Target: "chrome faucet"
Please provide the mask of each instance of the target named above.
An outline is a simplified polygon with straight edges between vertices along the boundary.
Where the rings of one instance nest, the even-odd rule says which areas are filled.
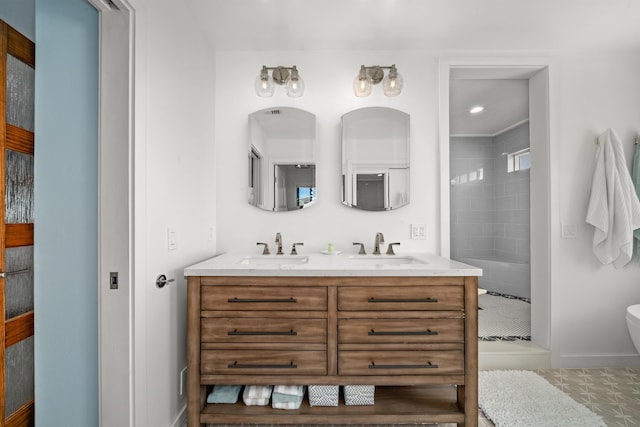
[[[290,254],[291,255],[298,255],[298,253],[296,247],[297,246],[301,246],[305,244],[303,242],[299,242],[297,243],[293,243],[292,248]]]
[[[378,232],[375,237],[374,248],[373,255],[379,255],[381,254],[380,249],[380,244],[384,244],[384,236],[382,233]]]
[[[270,255],[270,250],[269,252],[268,244],[263,242],[258,242],[255,244],[259,245],[263,245],[264,246],[262,254],[265,255]]]
[[[400,245],[400,243],[398,242],[396,243],[389,243],[388,246],[386,253],[386,255],[395,255],[393,248],[394,245]]]
[[[277,244],[277,250],[276,255],[283,255],[282,244],[282,240],[281,233],[277,231],[275,239],[275,243]]]
[[[366,255],[366,250],[365,252],[364,244],[359,242],[353,242],[353,245],[358,245],[360,246],[358,254],[361,255]]]

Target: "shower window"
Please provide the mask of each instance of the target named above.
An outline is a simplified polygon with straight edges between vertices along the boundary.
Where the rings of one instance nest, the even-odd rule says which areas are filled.
[[[530,154],[530,147],[522,150],[512,153],[507,156],[507,166],[508,172],[513,172],[523,170],[530,169],[531,165]]]

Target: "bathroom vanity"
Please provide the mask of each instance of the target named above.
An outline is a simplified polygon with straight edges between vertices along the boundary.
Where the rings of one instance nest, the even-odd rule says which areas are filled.
[[[188,280],[188,426],[193,427],[209,424],[410,424],[455,423],[461,426],[476,426],[478,420],[477,391],[477,277],[482,270],[433,255],[360,257],[312,255],[303,257],[250,256],[224,254],[185,269]],[[297,411],[243,405],[241,397],[237,404],[206,404],[206,398],[214,384],[299,385],[375,385],[375,404],[371,406],[345,406],[342,401],[338,407],[311,407],[306,399]]]

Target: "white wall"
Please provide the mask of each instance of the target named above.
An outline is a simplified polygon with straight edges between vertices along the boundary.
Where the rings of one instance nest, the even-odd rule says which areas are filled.
[[[215,226],[215,177],[213,130],[214,122],[214,105],[215,59],[211,49],[182,4],[165,0],[137,0],[131,2],[136,11],[135,64],[135,199],[135,281],[134,286],[135,426],[179,426],[182,421],[180,417],[186,403],[186,394],[179,397],[179,373],[186,365],[186,282],[183,276],[183,268],[215,254],[215,236],[210,240],[209,228]],[[177,249],[168,251],[167,228],[174,228],[177,235]],[[160,273],[176,281],[163,289],[156,288],[155,280]]]
[[[621,55],[564,56],[554,69],[557,74],[555,100],[551,109],[552,143],[552,288],[551,292],[552,316],[552,362],[555,366],[640,365],[640,360],[629,338],[625,322],[625,307],[640,302],[640,265],[632,264],[621,270],[599,264],[591,250],[593,228],[585,223],[595,152],[594,137],[612,126],[622,138],[625,153],[630,169],[634,138],[640,130],[640,53],[631,54]],[[560,223],[579,225],[577,239],[560,239]]]
[[[216,116],[217,174],[217,223],[219,252],[244,251],[259,253],[258,241],[273,242],[277,231],[282,233],[286,252],[290,251],[292,242],[305,242],[299,253],[318,252],[332,242],[337,250],[358,252],[352,243],[358,241],[366,243],[367,251],[371,252],[376,232],[383,232],[388,242],[402,242],[397,252],[437,251],[439,247],[439,207],[435,202],[438,190],[437,83],[435,56],[416,52],[390,53],[317,52],[217,52]],[[340,202],[341,172],[340,117],[349,111],[368,106],[385,106],[401,110],[411,115],[412,158],[411,183],[413,190],[410,205],[391,212],[367,212],[348,208]],[[247,203],[247,165],[246,156],[248,132],[247,115],[255,111],[273,106],[289,106],[301,108],[317,115],[317,176],[318,199],[315,205],[307,209],[281,213],[261,211]],[[396,98],[385,98],[380,87],[376,87],[369,98],[356,98],[350,87],[361,65],[388,65],[396,63],[405,80],[405,91]],[[253,82],[262,65],[273,66],[279,65],[290,66],[296,64],[306,86],[304,97],[298,99],[288,98],[283,87],[277,87],[273,98],[260,98],[254,93]],[[411,222],[427,223],[427,240],[408,240]]]
[[[403,242],[398,252],[424,251],[438,253],[440,246],[438,120],[437,66],[439,57],[468,56],[470,52],[357,52],[308,51],[300,52],[217,52],[216,86],[217,204],[218,248],[220,252],[236,251],[259,252],[256,241],[273,241],[276,232],[281,232],[288,251],[292,242],[303,241],[305,245],[300,252],[316,252],[332,242],[338,250],[355,251],[351,242],[364,241],[370,253],[375,231],[383,232],[387,240]],[[599,265],[589,249],[593,230],[584,222],[592,172],[595,135],[613,126],[624,139],[627,158],[631,159],[632,139],[640,129],[640,54],[634,53],[580,55],[557,52],[548,57],[554,63],[550,79],[552,224],[551,345],[554,366],[591,366],[640,365],[640,360],[631,343],[624,320],[625,306],[640,302],[640,266],[634,265],[619,271]],[[265,212],[248,205],[246,199],[246,175],[247,115],[259,109],[281,105],[294,106],[316,113],[318,120],[319,159],[317,172],[319,202],[309,209],[284,213]],[[366,212],[350,209],[340,204],[340,116],[353,109],[376,105],[396,108],[411,114],[411,204],[392,212]],[[377,86],[369,98],[357,98],[352,94],[351,85],[360,65],[386,64],[396,63],[405,80],[405,89],[398,98],[385,98]],[[263,64],[268,66],[296,64],[307,86],[304,96],[298,99],[287,98],[280,87],[272,99],[255,96],[252,83]],[[425,222],[427,231],[427,240],[409,240],[409,225],[413,222]],[[578,239],[560,240],[560,222],[578,225]]]

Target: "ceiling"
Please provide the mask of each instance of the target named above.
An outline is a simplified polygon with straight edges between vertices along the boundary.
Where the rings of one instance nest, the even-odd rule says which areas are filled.
[[[640,49],[640,1],[636,0],[232,0],[185,0],[210,39],[215,50],[322,50],[326,49],[367,50],[469,50],[485,49],[492,50],[609,49]]]
[[[528,119],[529,114],[528,101],[528,79],[464,79],[460,80],[452,79],[450,83],[450,135],[476,135],[494,136],[516,124]],[[477,105],[484,106],[482,113],[474,114],[469,113],[470,108]]]
[[[184,0],[216,51],[366,50],[370,51],[399,50],[459,51],[466,55],[479,51],[516,51],[519,56],[526,50],[528,55],[542,54],[551,50],[630,51],[640,54],[640,0],[232,0]],[[493,134],[528,117],[528,99],[526,95],[526,80],[451,80],[451,134]],[[470,117],[467,109],[476,102],[488,107],[480,116]]]

